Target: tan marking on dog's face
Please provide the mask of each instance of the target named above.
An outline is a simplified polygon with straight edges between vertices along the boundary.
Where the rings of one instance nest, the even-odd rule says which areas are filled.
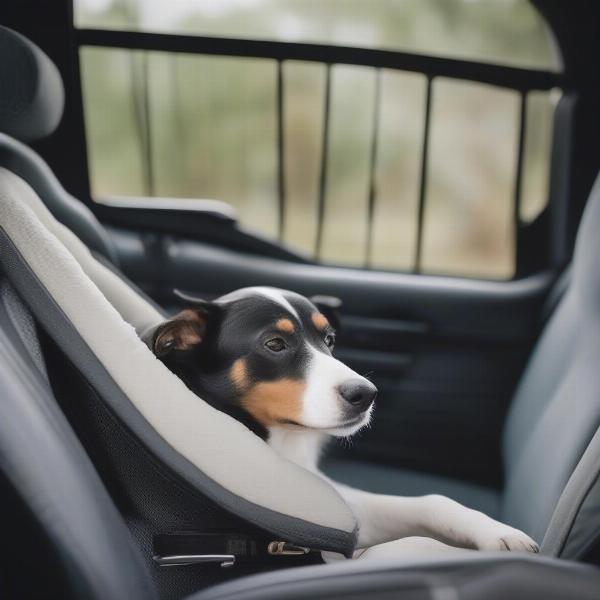
[[[230,378],[236,390],[241,393],[247,388],[248,384],[246,369],[246,365],[244,359],[237,359],[233,364],[230,370]]]
[[[295,329],[293,322],[289,319],[285,318],[280,318],[276,323],[276,329],[289,334],[294,333]]]
[[[326,329],[329,324],[328,320],[322,313],[316,312],[311,315],[312,322],[316,328],[322,331]]]
[[[241,398],[241,406],[248,412],[261,424],[266,427],[288,421],[299,422],[302,411],[302,399],[305,389],[305,382],[301,380],[285,379],[275,381],[258,383],[250,388]]]

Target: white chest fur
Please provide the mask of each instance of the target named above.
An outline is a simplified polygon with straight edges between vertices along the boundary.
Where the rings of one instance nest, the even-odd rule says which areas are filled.
[[[309,470],[317,472],[318,468],[318,463],[325,439],[325,435],[321,433],[313,431],[297,430],[299,431],[278,427],[274,427],[269,430],[269,436],[268,443],[279,454],[289,460]]]

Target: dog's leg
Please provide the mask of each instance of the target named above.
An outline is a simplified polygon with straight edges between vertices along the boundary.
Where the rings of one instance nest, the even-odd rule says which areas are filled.
[[[483,550],[500,550],[538,552],[540,548],[530,537],[518,530],[494,520],[481,512],[469,509],[446,497],[435,495],[416,497],[404,497],[375,494],[355,489],[330,481],[354,511],[360,527],[359,532],[358,547],[363,548],[405,537],[413,536],[430,537],[453,546]]]

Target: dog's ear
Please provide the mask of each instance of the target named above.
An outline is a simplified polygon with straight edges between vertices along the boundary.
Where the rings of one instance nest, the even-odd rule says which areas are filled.
[[[320,295],[315,295],[309,299],[328,320],[332,327],[338,331],[340,330],[340,326],[339,311],[342,305],[342,300],[334,296]]]
[[[175,350],[184,351],[190,350],[199,345],[203,340],[205,336],[208,322],[206,318],[206,315],[195,309],[186,309],[158,326],[154,333],[152,343],[152,351],[159,357],[163,357]]]
[[[177,314],[157,327],[152,337],[151,350],[159,357],[163,357],[175,350],[180,351],[189,351],[200,345],[205,338],[209,324],[219,310],[219,306],[212,302],[189,296],[178,290],[174,290],[175,295],[193,305]]]

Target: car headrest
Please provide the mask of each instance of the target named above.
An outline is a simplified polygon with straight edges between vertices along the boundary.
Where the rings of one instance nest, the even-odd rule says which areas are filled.
[[[46,55],[34,44],[13,30],[0,26],[0,131],[28,143],[48,136],[57,128],[62,116],[64,104],[64,90],[60,75],[56,67]]]

